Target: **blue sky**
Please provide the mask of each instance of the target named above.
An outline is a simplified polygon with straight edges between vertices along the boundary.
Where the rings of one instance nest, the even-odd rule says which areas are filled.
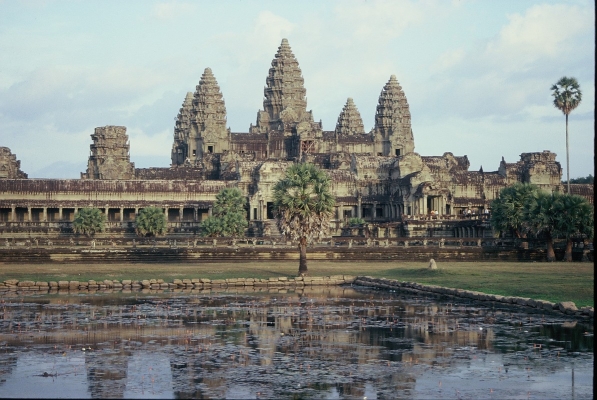
[[[565,169],[565,120],[561,112],[553,107],[550,86],[563,76],[577,77],[583,91],[583,102],[570,116],[570,160],[571,178],[594,174],[595,4],[591,0],[545,1],[517,0],[326,1],[97,1],[0,1],[0,146],[10,147],[30,177],[76,178],[86,167],[94,127],[109,125],[126,125],[131,145],[131,159],[138,167],[169,166],[175,118],[187,92],[194,91],[204,69],[209,66],[218,80],[226,103],[228,123],[233,132],[246,132],[262,106],[265,77],[282,38],[287,37],[304,75],[308,106],[326,130],[332,130],[348,96],[353,98],[368,132],[373,126],[378,96],[392,73],[396,75],[405,92],[411,109],[416,152],[422,155],[440,155],[446,152],[468,156],[473,170],[495,171],[503,155],[507,162],[517,162],[521,153],[552,150]]]

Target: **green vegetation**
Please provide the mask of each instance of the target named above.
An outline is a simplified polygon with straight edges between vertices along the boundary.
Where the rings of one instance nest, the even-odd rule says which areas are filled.
[[[295,164],[288,168],[283,178],[277,182],[274,188],[274,207],[279,228],[290,240],[298,242],[300,254],[298,275],[306,275],[308,271],[306,253],[307,244],[311,243],[316,239],[322,239],[328,232],[333,208],[335,204],[335,199],[331,192],[329,176],[313,164],[302,163]]]
[[[575,184],[594,184],[594,178],[592,174],[590,174],[586,177],[574,178],[570,180],[570,183]],[[567,183],[567,181],[562,182],[565,183]]]
[[[136,231],[139,236],[156,236],[165,234],[167,230],[167,222],[165,214],[161,208],[153,207],[148,207],[141,210],[135,220]]]
[[[525,239],[529,235],[545,240],[547,249],[547,261],[555,261],[555,255],[553,247],[553,238],[559,238],[566,239],[565,261],[572,262],[573,238],[592,239],[594,234],[593,227],[594,219],[593,208],[586,199],[580,196],[557,193],[546,193],[539,190],[536,186],[527,184],[516,184],[502,190],[498,198],[492,202],[492,210],[491,223],[493,228],[501,233],[509,231],[516,237]]]
[[[363,218],[353,217],[349,219],[347,223],[347,226],[357,226],[365,224],[366,221]]]
[[[83,234],[89,237],[93,236],[97,232],[103,232],[105,229],[106,216],[98,208],[82,208],[77,213],[72,223],[73,231],[77,234]]]
[[[525,213],[525,207],[529,204],[536,202],[539,192],[538,188],[534,185],[517,183],[509,187],[502,189],[498,197],[491,204],[491,224],[494,230],[501,234],[507,232],[518,238],[526,237],[528,230],[526,223],[528,217]]]
[[[203,236],[216,237],[234,237],[243,236],[248,223],[247,222],[245,206],[246,200],[241,190],[236,188],[226,188],[220,191],[216,197],[213,210],[213,215],[209,217],[201,224]]]
[[[580,104],[582,98],[582,93],[580,89],[580,86],[576,79],[572,77],[566,77],[564,76],[555,84],[551,88],[554,99],[554,106],[564,113],[566,122],[566,162],[567,184],[567,193],[570,193],[570,178],[569,153],[568,115]]]
[[[594,306],[594,267],[592,263],[571,263],[557,262],[553,263],[493,262],[437,262],[438,270],[429,270],[426,262],[370,262],[348,263],[313,260],[318,276],[337,275],[364,275],[457,288],[507,296],[516,296],[547,300],[552,302],[573,301],[578,306]],[[247,277],[262,278],[292,276],[296,273],[296,265],[294,261],[271,262],[257,262],[228,263],[142,264],[96,264],[92,265],[70,264],[3,264],[0,270],[0,281],[11,279],[42,281],[72,280],[85,281],[92,279],[99,281],[106,279],[163,279],[170,283],[173,279],[196,278],[222,279]]]

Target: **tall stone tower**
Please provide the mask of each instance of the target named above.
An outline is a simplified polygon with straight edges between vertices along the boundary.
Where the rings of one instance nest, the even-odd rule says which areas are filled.
[[[184,164],[187,158],[188,150],[187,144],[191,127],[193,100],[193,92],[188,92],[177,116],[174,132],[174,144],[173,142],[171,157],[172,161],[172,165],[180,165]]]
[[[287,39],[283,39],[271,64],[264,91],[263,110],[258,111],[257,120],[257,125],[250,128],[250,133],[265,133],[271,130],[276,130],[280,131],[294,127],[301,122],[313,122],[312,113],[306,111],[307,102],[302,73],[297,60],[292,52]]]
[[[210,68],[206,68],[203,73],[192,99],[188,93],[177,117],[172,154],[172,165],[198,165],[203,159],[204,154],[219,153],[229,149],[230,141],[230,133],[226,126],[227,121],[225,103],[217,81]]]
[[[380,95],[376,112],[374,132],[377,152],[385,156],[398,156],[414,152],[414,141],[411,126],[411,117],[407,100],[402,88],[398,82],[395,75],[391,75],[390,79],[384,87]]]
[[[335,130],[336,134],[350,135],[365,134],[365,130],[361,116],[352,98],[348,98],[346,103],[341,112],[338,118]]]
[[[20,161],[16,159],[16,155],[12,153],[8,147],[0,147],[0,179],[24,179],[29,176],[27,174],[20,170]]]
[[[88,167],[86,173],[81,173],[81,179],[123,180],[134,179],[135,175],[134,163],[130,162],[128,137],[125,126],[106,126],[95,128],[94,134],[90,135],[94,143],[90,145],[91,153],[88,160]]]

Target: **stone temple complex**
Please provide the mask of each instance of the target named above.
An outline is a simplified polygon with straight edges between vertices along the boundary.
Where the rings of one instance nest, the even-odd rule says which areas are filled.
[[[209,216],[217,193],[224,187],[239,187],[247,196],[248,236],[274,235],[273,187],[290,164],[297,162],[311,162],[324,169],[332,178],[336,204],[332,235],[339,235],[349,217],[360,217],[377,227],[379,233],[388,236],[430,235],[443,236],[488,236],[492,234],[486,220],[465,220],[463,212],[470,210],[481,216],[503,188],[518,182],[533,183],[547,191],[563,191],[561,165],[551,151],[523,153],[517,162],[496,161],[497,171],[469,171],[470,164],[466,156],[456,156],[449,152],[436,156],[422,156],[416,153],[407,97],[394,74],[381,87],[373,129],[366,133],[358,107],[350,97],[342,107],[334,131],[324,131],[307,108],[306,89],[299,64],[287,40],[283,39],[267,73],[263,109],[257,111],[256,121],[243,133],[232,132],[227,126],[225,98],[211,69],[205,69],[194,92],[187,93],[176,119],[171,156],[171,167],[138,169],[130,162],[128,137],[124,126],[97,127],[93,135],[87,171],[74,180],[29,179],[20,169],[20,163],[8,148],[0,147],[0,222],[27,224],[71,221],[79,207],[98,207],[106,213],[114,231],[126,233],[139,210],[148,206],[159,206],[167,213],[171,232],[188,232],[196,234],[202,220]],[[581,194],[593,202],[592,185],[571,185],[574,193]]]

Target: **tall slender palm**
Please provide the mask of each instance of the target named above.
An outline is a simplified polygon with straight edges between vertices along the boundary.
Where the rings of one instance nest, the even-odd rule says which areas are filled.
[[[299,277],[308,274],[306,254],[306,247],[316,239],[322,239],[328,233],[333,208],[335,204],[335,199],[330,190],[330,177],[323,171],[311,163],[294,164],[287,169],[285,175],[274,187],[274,206],[276,213],[278,227],[290,240],[298,242],[300,255],[299,262]]]
[[[580,103],[582,99],[582,93],[580,89],[580,86],[576,79],[572,77],[566,77],[564,76],[555,84],[551,88],[554,99],[554,106],[564,113],[566,121],[566,161],[567,183],[567,193],[570,194],[569,142],[568,125],[568,117],[572,110],[574,110]]]

